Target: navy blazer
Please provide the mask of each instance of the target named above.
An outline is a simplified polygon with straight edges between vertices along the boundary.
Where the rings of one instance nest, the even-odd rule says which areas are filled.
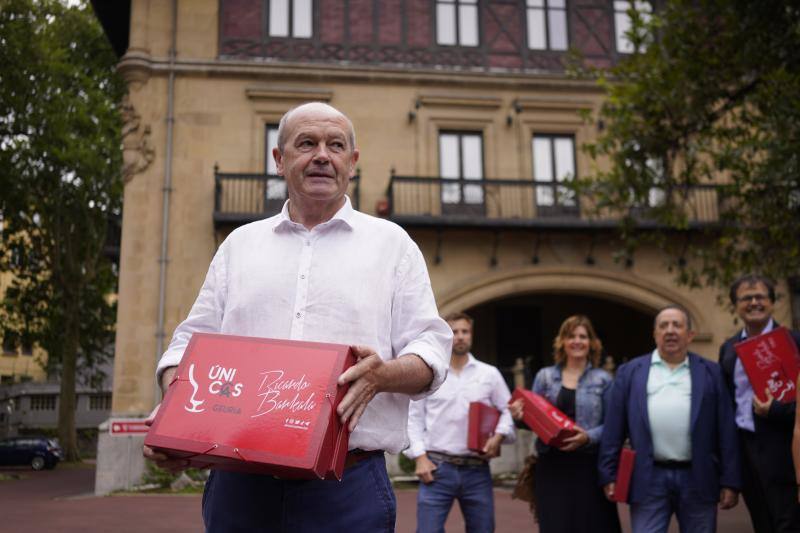
[[[793,401],[785,403],[774,401],[766,418],[753,414],[756,439],[756,452],[754,458],[759,473],[767,484],[795,485],[795,473],[791,453],[796,403]],[[726,340],[720,348],[719,361],[735,412],[735,394],[734,373],[737,356],[733,346],[741,340],[741,329],[736,335]],[[800,348],[800,332],[790,331],[796,345]],[[779,327],[776,322],[773,327]]]
[[[690,352],[688,356],[691,379],[691,413],[690,427],[692,458],[690,481],[691,496],[699,501],[714,502],[719,500],[721,486],[739,491],[741,483],[738,443],[731,401],[718,364]],[[636,455],[629,493],[629,503],[642,502],[647,495],[654,462],[653,447],[647,407],[647,389],[652,353],[647,353],[619,367],[608,398],[604,430],[600,443],[599,462],[600,482],[604,485],[615,481],[620,450],[627,437]]]

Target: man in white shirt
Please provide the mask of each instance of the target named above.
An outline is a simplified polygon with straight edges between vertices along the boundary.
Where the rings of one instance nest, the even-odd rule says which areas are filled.
[[[494,512],[492,483],[489,460],[499,455],[501,442],[512,443],[515,439],[514,425],[508,407],[510,391],[497,368],[479,361],[471,354],[473,319],[464,313],[456,313],[445,318],[453,331],[453,343],[448,377],[440,389],[431,395],[413,402],[410,407],[408,432],[411,444],[403,453],[416,463],[416,474],[421,482],[418,494],[417,533],[443,532],[446,519],[454,500],[458,499],[464,518],[467,532],[488,532],[494,530]],[[501,414],[493,435],[488,440],[481,453],[472,452],[467,446],[469,410],[470,402],[480,402],[500,410]]]
[[[342,374],[338,383],[351,385],[336,411],[352,431],[343,481],[288,481],[266,476],[212,470],[203,498],[203,516],[207,532],[252,531],[394,531],[396,503],[385,468],[383,450],[396,453],[407,446],[406,426],[409,397],[420,397],[437,389],[445,379],[452,333],[437,312],[425,263],[419,248],[398,225],[354,211],[345,193],[359,157],[352,125],[347,117],[328,104],[309,103],[290,110],[280,121],[275,157],[278,173],[285,178],[289,198],[279,215],[235,229],[217,250],[197,299],[187,318],[179,325],[156,373],[165,392],[193,332],[212,332],[237,335],[337,343],[353,345],[359,362]],[[186,467],[184,461],[170,458],[145,446],[144,456],[173,471]]]

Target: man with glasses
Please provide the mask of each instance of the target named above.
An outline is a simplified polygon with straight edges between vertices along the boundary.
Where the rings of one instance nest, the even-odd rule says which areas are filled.
[[[736,313],[743,323],[743,329],[724,342],[720,349],[719,360],[727,384],[734,400],[735,418],[741,446],[743,486],[743,496],[756,533],[800,531],[800,507],[797,503],[797,491],[791,454],[791,445],[795,412],[795,402],[783,403],[774,400],[767,389],[767,400],[763,403],[756,397],[741,362],[736,355],[734,345],[744,339],[769,332],[778,325],[772,317],[775,300],[775,290],[773,282],[764,276],[749,274],[739,278],[731,285],[729,297]],[[792,337],[800,348],[800,333],[792,331]]]

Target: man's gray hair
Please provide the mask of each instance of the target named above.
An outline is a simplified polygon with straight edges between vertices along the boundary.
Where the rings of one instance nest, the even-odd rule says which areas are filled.
[[[655,316],[654,321],[654,327],[657,327],[657,320],[659,315],[663,312],[671,309],[679,311],[684,315],[686,320],[687,330],[693,331],[692,319],[690,314],[688,310],[684,307],[679,304],[669,304],[659,309]]]
[[[343,113],[334,107],[326,103],[317,101],[312,101],[301,104],[292,108],[286,112],[280,120],[278,130],[278,135],[277,146],[280,152],[283,153],[286,140],[286,125],[293,114],[297,111],[309,106],[321,107],[340,115],[344,118],[349,129],[348,139],[351,151],[355,149],[355,134],[353,125],[350,119]]]

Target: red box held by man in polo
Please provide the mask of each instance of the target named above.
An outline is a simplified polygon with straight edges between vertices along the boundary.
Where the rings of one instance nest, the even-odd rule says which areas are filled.
[[[336,414],[336,407],[348,388],[337,384],[338,377],[356,361],[349,346],[343,345],[199,333],[192,336],[144,443],[172,457],[188,459],[189,466],[200,468],[210,467],[245,472],[269,474],[288,479],[341,479],[348,450],[349,433]]]

